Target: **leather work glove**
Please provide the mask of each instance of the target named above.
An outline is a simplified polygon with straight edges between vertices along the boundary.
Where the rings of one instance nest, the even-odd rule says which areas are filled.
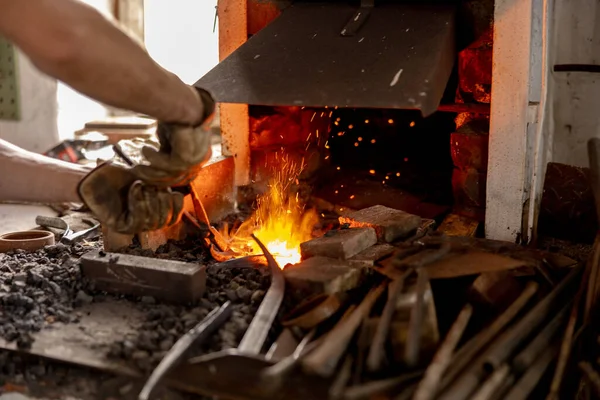
[[[175,224],[179,221],[183,208],[184,194],[172,191],[169,187],[160,187],[143,182],[133,173],[133,169],[110,161],[100,165],[89,174],[83,178],[78,187],[78,192],[83,201],[102,224],[123,234],[134,234],[146,231],[150,231]]]
[[[111,161],[100,165],[82,179],[78,187],[78,193],[85,204],[104,225],[121,233],[132,234],[154,230],[178,223],[183,210],[183,194],[171,189],[171,187],[186,186],[193,180],[211,155],[209,125],[215,107],[213,99],[207,91],[197,89],[204,106],[202,122],[195,127],[166,123],[158,123],[157,134],[160,146],[158,150],[152,146],[139,147],[131,144],[136,153],[133,166],[127,166]]]
[[[186,186],[195,178],[199,171],[211,157],[211,144],[210,125],[215,107],[214,101],[209,93],[201,89],[196,88],[204,107],[202,120],[198,126],[194,127],[168,123],[158,123],[157,134],[160,145],[158,151],[155,147],[145,146],[141,151],[147,163],[142,163],[133,167],[135,175],[145,182],[162,187],[171,187]]]

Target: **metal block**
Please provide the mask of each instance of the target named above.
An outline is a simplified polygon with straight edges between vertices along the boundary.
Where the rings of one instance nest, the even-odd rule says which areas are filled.
[[[114,253],[108,253],[101,251],[92,251],[81,257],[81,267],[83,276],[94,284],[97,290],[118,294],[136,296],[151,296],[159,300],[183,304],[193,303],[199,300],[204,294],[206,285],[206,268],[199,264]]]
[[[13,45],[0,36],[0,120],[12,120],[17,121],[21,119],[18,79],[16,57],[16,53]]]

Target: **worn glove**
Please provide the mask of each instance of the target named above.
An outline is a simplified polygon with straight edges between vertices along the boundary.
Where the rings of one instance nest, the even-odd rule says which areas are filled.
[[[204,106],[204,113],[200,126],[194,127],[163,123],[159,123],[157,131],[160,147],[147,146],[140,148],[132,142],[130,148],[136,153],[132,158],[135,166],[124,166],[114,161],[105,163],[97,167],[80,182],[78,192],[82,200],[104,225],[121,233],[131,234],[153,230],[172,225],[179,221],[183,208],[183,194],[171,189],[171,187],[186,186],[193,180],[211,155],[208,127],[215,107],[211,96],[205,91],[197,89]]]
[[[87,206],[104,225],[121,233],[130,234],[154,230],[177,223],[181,216],[183,208],[183,194],[172,190],[168,187],[159,187],[145,183],[137,177],[132,168],[123,166],[113,162],[106,162],[95,169],[89,174],[83,178],[78,187],[78,193]]]
[[[157,134],[160,145],[160,150],[148,145],[142,149],[142,153],[147,162],[134,166],[134,174],[144,181],[162,187],[174,187],[187,185],[195,178],[199,171],[211,156],[211,144],[210,125],[215,106],[214,102],[209,93],[201,89],[196,88],[204,106],[204,114],[200,124],[196,127],[167,123],[158,123]]]

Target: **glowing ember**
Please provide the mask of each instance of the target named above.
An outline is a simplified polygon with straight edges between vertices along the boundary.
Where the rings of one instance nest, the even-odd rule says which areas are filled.
[[[273,255],[282,268],[289,264],[301,262],[300,244],[312,238],[311,233],[314,226],[318,220],[318,216],[314,210],[306,210],[304,205],[299,199],[297,194],[292,194],[292,185],[297,182],[297,178],[301,172],[303,167],[290,162],[287,158],[281,157],[277,166],[279,168],[270,182],[268,191],[258,199],[257,208],[251,217],[240,225],[236,232],[229,232],[225,226],[223,234],[229,241],[231,250],[241,255],[262,254],[261,250],[255,242],[249,236],[253,232],[265,245]]]

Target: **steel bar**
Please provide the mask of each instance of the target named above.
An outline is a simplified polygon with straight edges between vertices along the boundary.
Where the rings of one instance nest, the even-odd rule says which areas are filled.
[[[310,372],[323,376],[331,376],[352,338],[356,330],[368,315],[377,299],[379,298],[385,288],[386,284],[385,282],[370,290],[358,307],[346,318],[341,320],[326,336],[326,337],[319,347],[305,357],[302,363],[303,367]]]
[[[570,314],[564,334],[557,363],[547,399],[559,399],[559,394],[568,361],[570,357],[573,344],[573,339],[575,331],[575,327],[578,319],[580,305],[586,290],[585,278],[580,284],[580,286],[573,301]],[[589,265],[584,276],[588,275],[592,270]]]
[[[521,345],[530,335],[555,309],[566,290],[570,288],[580,275],[582,267],[578,266],[571,271],[549,294],[529,310],[527,314],[504,332],[480,358],[472,363],[472,367],[466,371],[446,390],[441,398],[449,400],[457,400],[466,398],[475,390],[483,374],[485,365],[490,370],[495,370],[507,360],[517,347]]]
[[[443,377],[441,387],[444,388],[448,386],[469,363],[473,361],[473,358],[489,344],[492,339],[497,336],[504,327],[513,320],[518,313],[524,308],[537,291],[539,286],[534,282],[529,282],[526,286],[521,294],[502,314],[495,319],[489,327],[476,336],[458,351],[452,361],[452,369],[447,372]]]
[[[340,399],[351,378],[354,361],[352,355],[347,355],[335,379],[331,385],[329,391],[329,399]]]
[[[259,354],[263,346],[274,321],[276,317],[284,297],[285,289],[285,281],[282,270],[272,255],[260,240],[252,234],[251,235],[263,252],[267,260],[271,274],[271,284],[267,292],[238,347],[238,351],[242,353],[255,354]]]
[[[359,385],[357,385],[346,388],[343,398],[346,400],[360,400],[373,398],[380,394],[384,394],[391,391],[416,379],[423,375],[423,371],[416,371],[393,378],[382,380],[373,381]]]
[[[575,283],[581,272],[581,267],[579,266],[571,271],[547,296],[538,303],[520,320],[499,339],[486,355],[485,360],[486,364],[494,368],[502,364],[513,352],[528,336],[532,332],[540,325],[549,314],[555,311],[557,305],[566,291]]]
[[[586,378],[592,386],[597,396],[600,396],[600,376],[597,371],[593,368],[591,364],[587,362],[580,362],[578,365],[580,369],[583,373]]]
[[[531,366],[531,365],[544,351],[551,344],[557,333],[559,327],[563,324],[573,302],[568,302],[532,341],[532,342],[513,359],[512,365],[516,373],[518,374],[522,373]]]
[[[399,295],[402,291],[404,287],[404,281],[407,275],[405,274],[404,276],[391,282],[388,287],[388,298],[374,335],[367,359],[367,367],[369,371],[374,372],[379,370],[385,361],[385,342],[388,335],[391,322],[394,313],[396,309],[396,303]]]
[[[587,323],[597,304],[598,281],[600,270],[600,238],[598,234],[593,249],[593,255],[590,260],[591,264],[589,267],[588,287],[585,305],[584,316],[584,323]],[[593,193],[595,204],[597,217],[600,224],[600,139],[593,138],[588,141],[588,153],[590,172],[590,185]]]
[[[531,393],[535,388],[546,371],[556,356],[558,350],[557,346],[551,346],[546,349],[529,367],[518,381],[510,390],[505,397],[506,399],[515,400],[525,400],[529,398]]]
[[[490,400],[495,394],[498,389],[502,387],[505,381],[509,377],[510,373],[510,368],[508,364],[504,364],[496,369],[490,376],[481,386],[477,391],[469,400]]]
[[[159,364],[154,370],[144,386],[139,395],[139,400],[149,400],[156,386],[177,364],[181,362],[192,346],[203,342],[228,320],[232,312],[231,303],[228,301],[220,307],[213,310],[198,324],[179,339],[172,347]]]
[[[436,394],[443,374],[451,362],[452,355],[470,320],[473,310],[471,304],[466,304],[461,311],[448,333],[446,337],[438,349],[425,373],[424,377],[419,384],[412,400],[426,400],[433,399]]]
[[[428,281],[427,273],[422,268],[416,271],[418,272],[416,291],[416,300],[411,312],[407,338],[405,348],[404,361],[409,367],[413,367],[417,365],[419,358],[422,331],[425,309],[424,299]]]
[[[209,218],[205,208],[202,202],[198,193],[193,184],[189,185],[192,200],[197,216],[202,218],[204,222],[207,226],[213,238],[216,245],[220,251],[227,251],[229,247],[228,243],[218,230],[212,226]]]

